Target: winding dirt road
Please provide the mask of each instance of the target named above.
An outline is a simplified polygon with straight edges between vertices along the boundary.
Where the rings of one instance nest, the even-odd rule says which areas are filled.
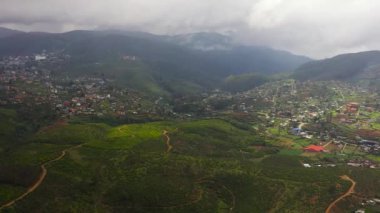
[[[10,207],[16,203],[16,202],[21,200],[33,192],[41,185],[45,178],[47,174],[47,171],[46,166],[51,163],[60,160],[66,155],[67,151],[74,149],[79,148],[83,145],[82,144],[63,150],[61,153],[61,155],[54,159],[44,163],[40,165],[41,171],[41,172],[39,176],[35,183],[32,184],[27,190],[27,191],[22,194],[18,197],[0,206],[0,211],[6,208]]]
[[[303,126],[307,125],[305,124],[307,123],[303,123],[303,122],[299,124],[298,128],[302,130]]]
[[[348,191],[344,194],[338,198],[333,202],[332,202],[326,210],[325,213],[329,213],[333,212],[331,211],[334,206],[340,201],[354,193],[356,185],[356,182],[349,177],[350,176],[345,175],[340,177],[342,178],[341,179],[348,181],[350,181],[352,184]]]
[[[170,133],[166,130],[164,130],[163,135],[164,135],[166,139],[166,143],[167,147],[166,153],[170,153],[173,148],[173,147],[170,142],[170,136],[167,134]]]

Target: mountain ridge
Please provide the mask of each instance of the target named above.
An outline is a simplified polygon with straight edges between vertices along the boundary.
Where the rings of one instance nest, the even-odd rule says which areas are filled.
[[[301,56],[297,56],[287,52],[264,47],[245,46],[231,45],[231,49],[211,49],[203,50],[193,46],[193,42],[183,44],[178,34],[173,41],[171,36],[157,36],[152,34],[140,32],[108,31],[97,31],[77,30],[64,33],[48,33],[40,32],[22,33],[0,39],[0,56],[17,56],[38,54],[43,51],[48,52],[60,51],[71,56],[70,62],[55,73],[65,72],[74,75],[91,75],[101,73],[109,77],[110,76],[118,80],[122,86],[137,85],[129,79],[141,79],[139,85],[148,84],[144,79],[150,79],[149,81],[162,91],[178,91],[179,85],[191,85],[195,88],[220,88],[227,76],[253,72],[262,75],[268,75],[292,70],[311,59]],[[208,44],[215,45],[218,41],[213,41],[214,34],[203,33],[196,37],[195,44]],[[137,59],[134,63],[122,60],[126,57],[132,57]]]
[[[351,81],[365,79],[380,79],[380,51],[376,50],[362,52],[342,54],[331,58],[309,62],[302,65],[294,71],[293,77],[299,80],[338,80]]]

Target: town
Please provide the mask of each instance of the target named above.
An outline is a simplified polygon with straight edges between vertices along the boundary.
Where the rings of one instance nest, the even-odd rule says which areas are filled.
[[[285,80],[267,83],[262,86],[244,92],[234,93],[219,90],[205,91],[197,96],[181,96],[169,101],[162,97],[150,98],[146,95],[132,89],[115,86],[112,79],[101,76],[81,76],[73,78],[68,77],[64,78],[55,76],[51,67],[61,67],[71,57],[60,52],[47,53],[47,51],[37,55],[18,57],[5,57],[0,62],[0,105],[4,106],[11,105],[39,105],[46,104],[61,119],[69,119],[74,117],[111,118],[133,121],[139,118],[155,120],[162,120],[166,117],[184,119],[220,117],[225,115],[248,119],[254,129],[278,142],[286,140],[299,141],[290,146],[289,150],[296,149],[305,153],[323,153],[330,156],[334,154],[340,161],[313,163],[304,163],[304,167],[319,166],[335,166],[342,163],[356,167],[380,168],[379,162],[374,160],[380,153],[380,101],[379,94],[373,91],[338,81],[320,82],[298,82],[294,80]],[[124,56],[120,60],[136,60],[136,57]]]
[[[325,161],[326,157],[320,162],[314,162],[313,165],[319,166],[335,166],[343,164],[356,167],[379,168],[380,166],[378,159],[380,152],[380,144],[378,140],[380,136],[380,99],[377,93],[361,87],[336,81],[322,82],[297,82],[293,80],[285,80],[279,82],[269,83],[249,91],[233,94],[217,90],[203,94],[197,98],[184,98],[179,101],[182,105],[188,105],[194,107],[181,107],[189,110],[189,116],[205,115],[218,117],[228,114],[253,119],[251,124],[259,132],[274,139],[276,144],[280,141],[297,141],[288,149],[303,152],[305,156],[332,156],[340,160]],[[307,162],[305,167],[312,167]],[[368,158],[362,156],[370,156]]]
[[[105,117],[109,116],[118,118],[142,116],[143,117],[160,114],[164,115],[172,113],[170,109],[157,100],[150,99],[137,91],[131,89],[118,87],[113,84],[113,80],[100,76],[94,76],[70,78],[57,78],[49,67],[60,67],[70,56],[57,53],[44,53],[38,55],[18,57],[11,57],[3,58],[0,62],[0,105],[4,106],[9,105],[37,105],[48,104],[62,119],[76,116]]]

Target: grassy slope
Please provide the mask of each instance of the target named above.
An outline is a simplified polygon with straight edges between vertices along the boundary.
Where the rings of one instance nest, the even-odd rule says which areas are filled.
[[[0,109],[0,121],[1,119],[0,128],[0,143],[4,143],[11,139],[12,137],[16,132],[17,123],[16,121],[17,117],[17,113],[13,110],[4,109]]]
[[[194,94],[204,89],[204,88],[189,78],[185,77],[182,78],[168,71],[157,72],[157,70],[152,69],[151,65],[144,61],[123,61],[120,59],[106,59],[101,63],[73,63],[64,68],[65,72],[57,73],[57,75],[67,75],[65,74],[76,76],[90,75],[100,76],[105,75],[106,78],[115,79],[115,84],[120,87],[126,87],[134,89],[145,94],[157,97],[158,96],[168,97],[172,94]]]
[[[61,149],[80,143],[85,145],[80,148],[72,150],[64,159],[48,166],[48,176],[39,189],[10,209],[19,212],[27,210],[37,212],[68,211],[73,212],[114,211],[153,212],[225,212],[232,208],[237,212],[266,212],[271,210],[289,212],[321,212],[333,198],[349,187],[347,183],[338,179],[339,175],[345,173],[344,169],[303,169],[299,162],[302,157],[279,154],[275,155],[267,155],[262,161],[262,156],[250,151],[249,147],[259,144],[261,139],[253,132],[239,129],[227,122],[219,120],[202,120],[183,122],[162,122],[127,125],[113,127],[96,124],[73,124],[46,129],[38,133],[31,142],[6,156],[12,162],[24,165],[36,166],[48,159],[52,159],[59,155]],[[162,134],[164,130],[168,130],[173,148],[172,152],[166,153],[167,148]],[[1,185],[0,194],[16,194],[20,192],[20,187],[16,186],[10,189]]]
[[[269,77],[255,73],[244,73],[246,74],[236,75],[231,75],[227,77],[224,81],[222,85],[222,88],[228,91],[235,92],[240,92],[249,90],[259,86],[269,81]]]

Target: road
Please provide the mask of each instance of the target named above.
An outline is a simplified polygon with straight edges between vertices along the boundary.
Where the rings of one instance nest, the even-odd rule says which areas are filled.
[[[0,211],[13,205],[17,202],[23,199],[27,196],[33,192],[42,184],[44,180],[47,175],[48,170],[47,170],[46,166],[51,163],[60,160],[66,155],[67,151],[78,148],[82,146],[82,144],[77,146],[76,146],[66,149],[61,152],[61,155],[54,159],[44,163],[40,165],[41,171],[41,172],[36,181],[36,182],[31,185],[27,190],[27,191],[22,194],[18,197],[0,206]]]
[[[352,184],[348,191],[344,194],[342,195],[330,204],[328,208],[326,209],[325,213],[329,213],[333,212],[331,211],[334,206],[340,201],[354,193],[355,188],[356,186],[356,182],[349,177],[350,176],[345,175],[340,177],[342,178],[341,179],[348,181],[350,181]]]

